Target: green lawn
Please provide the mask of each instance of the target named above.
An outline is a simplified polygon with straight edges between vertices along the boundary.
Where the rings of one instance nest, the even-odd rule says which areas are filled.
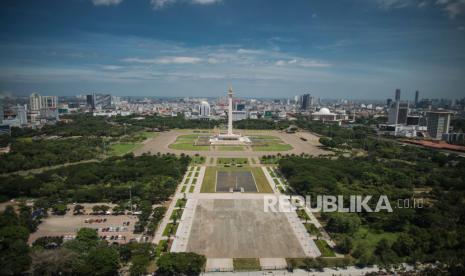
[[[261,269],[259,259],[257,258],[235,258],[234,257],[233,262],[234,271],[257,271]]]
[[[166,252],[167,252],[168,248],[168,245],[167,240],[160,240],[160,241],[157,246],[156,249],[156,255],[157,257],[161,255],[161,253]]]
[[[293,149],[293,147],[291,145],[282,143],[276,143],[272,142],[274,143],[269,143],[268,145],[260,146],[252,146],[252,150],[255,151],[288,151]]]
[[[258,192],[263,193],[273,193],[273,191],[270,185],[267,180],[265,175],[262,170],[261,167],[252,167],[250,168],[253,174],[256,184],[258,188]]]
[[[184,193],[186,190],[186,186],[182,186],[181,193]]]
[[[188,200],[182,199],[178,199],[175,206],[179,208],[184,208],[185,204],[186,206],[186,201]]]
[[[199,136],[198,134],[189,134],[187,135],[182,135],[178,137],[174,143],[169,145],[169,148],[174,149],[180,150],[201,151],[208,151],[210,150],[210,146],[199,146],[195,145],[195,142]]]
[[[118,143],[110,146],[110,154],[113,155],[120,156],[131,152],[141,145],[137,143]]]
[[[248,162],[248,158],[225,158],[221,157],[217,159],[217,163],[220,164],[247,164]]]
[[[190,178],[186,178],[184,184],[188,184],[190,180]]]
[[[298,210],[296,210],[296,212],[298,216],[301,220],[310,220],[310,218],[306,212],[304,211],[306,210],[300,209]]]
[[[216,168],[214,167],[207,167],[205,173],[201,189],[202,194],[203,193],[214,193],[216,190]]]
[[[216,148],[220,151],[244,151],[245,148],[242,146],[219,146]]]
[[[168,223],[163,232],[163,236],[168,236],[171,230],[171,235],[173,236],[175,235],[177,230],[178,224],[176,224]]]
[[[320,232],[318,228],[312,223],[305,223],[304,225],[306,229],[309,234],[317,236]]]
[[[358,246],[363,246],[366,250],[370,252],[374,250],[378,242],[382,239],[386,239],[392,243],[397,239],[399,233],[391,232],[376,231],[368,228],[362,225],[353,235],[354,245],[354,249]]]
[[[273,178],[274,183],[277,185],[279,185],[280,184],[278,180],[279,179]]]
[[[170,217],[170,220],[175,220],[173,219],[179,220],[181,218],[183,211],[183,209],[177,209],[173,210],[173,211]]]
[[[191,186],[189,190],[189,193],[193,193],[195,188],[195,186]]]
[[[322,255],[320,256],[325,257],[335,257],[335,253],[333,251],[329,246],[325,240],[321,240],[321,239],[319,240],[314,240],[315,243],[320,251]]]

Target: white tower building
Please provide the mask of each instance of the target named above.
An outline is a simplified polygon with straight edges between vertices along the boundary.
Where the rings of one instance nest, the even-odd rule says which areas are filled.
[[[200,116],[205,117],[209,117],[210,115],[210,106],[208,102],[206,101],[202,101],[199,107],[199,112]]]

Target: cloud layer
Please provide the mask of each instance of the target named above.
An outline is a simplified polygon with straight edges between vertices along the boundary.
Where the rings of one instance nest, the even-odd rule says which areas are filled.
[[[107,6],[116,5],[120,4],[123,0],[92,0],[92,3],[97,6]]]

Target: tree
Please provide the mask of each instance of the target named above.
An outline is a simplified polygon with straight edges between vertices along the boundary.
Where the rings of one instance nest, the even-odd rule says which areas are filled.
[[[16,275],[21,273],[28,269],[30,265],[31,260],[28,254],[29,252],[29,247],[26,243],[29,235],[29,231],[24,227],[20,226],[11,225],[0,228],[0,275]]]
[[[157,273],[161,275],[199,275],[203,268],[206,261],[206,259],[203,255],[199,255],[195,253],[189,253],[182,252],[178,253],[168,253],[163,255],[157,260],[157,264],[158,268]]]
[[[32,259],[32,271],[33,275],[70,275],[73,271],[72,266],[72,262],[78,257],[77,253],[65,248],[58,248],[60,249],[48,250],[38,250],[34,251],[31,255]]]
[[[55,204],[52,208],[54,214],[57,215],[65,215],[67,210],[67,208],[66,204],[56,203],[58,204]]]
[[[413,252],[415,247],[415,243],[413,239],[409,235],[405,233],[401,233],[398,237],[396,241],[393,243],[392,248],[399,256],[409,256]]]
[[[345,254],[349,254],[353,247],[353,239],[348,236],[344,235],[343,239],[339,242],[338,247],[338,248],[341,252]]]
[[[78,204],[74,206],[74,210],[73,211],[74,215],[79,215],[83,214],[84,209],[85,209],[83,205]]]
[[[116,275],[119,267],[119,259],[117,251],[111,247],[104,246],[102,247],[96,247],[91,249],[88,253],[81,256],[79,261],[75,263],[74,272],[78,274],[85,275]]]
[[[135,276],[148,274],[147,273],[147,266],[149,265],[150,261],[150,260],[149,256],[141,255],[137,255],[132,258],[131,263],[130,270],[130,274]]]

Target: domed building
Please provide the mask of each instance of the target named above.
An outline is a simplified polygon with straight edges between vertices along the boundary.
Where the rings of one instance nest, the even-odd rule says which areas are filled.
[[[325,122],[336,122],[339,124],[341,124],[341,122],[342,121],[338,120],[337,115],[336,113],[332,113],[328,108],[324,107],[322,109],[321,107],[318,111],[311,114],[311,119]]]

